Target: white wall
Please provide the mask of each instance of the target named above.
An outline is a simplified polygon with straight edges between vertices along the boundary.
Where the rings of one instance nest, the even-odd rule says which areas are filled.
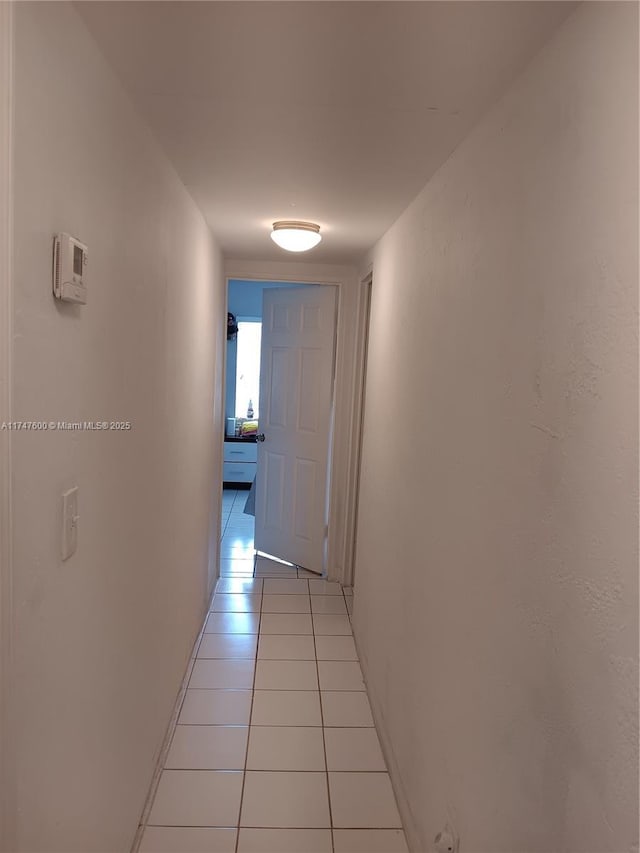
[[[467,853],[620,853],[637,848],[637,704],[638,650],[637,523],[638,25],[636,4],[586,3],[576,11],[376,246],[356,575],[356,636],[415,849],[427,850],[447,819],[453,819]]]
[[[220,256],[202,217],[135,112],[70,4],[16,3],[15,82],[15,419],[33,420],[120,420],[133,422],[131,432],[21,432],[14,435],[15,687],[19,851],[129,851],[182,675],[201,622],[216,567],[210,523],[219,524],[220,446],[222,431],[222,350],[225,334],[223,277]],[[53,233],[65,229],[89,244],[89,304],[84,307],[56,304],[51,295],[51,242]],[[79,550],[67,563],[60,560],[60,494],[75,484],[80,490]]]

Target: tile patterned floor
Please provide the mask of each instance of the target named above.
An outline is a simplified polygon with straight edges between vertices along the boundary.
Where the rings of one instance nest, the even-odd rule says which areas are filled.
[[[350,626],[352,592],[307,572],[253,554],[253,519],[242,514],[246,492],[225,492],[221,547],[222,572],[191,670],[191,674],[139,849],[140,853],[405,853],[407,848],[396,803],[371,714]]]

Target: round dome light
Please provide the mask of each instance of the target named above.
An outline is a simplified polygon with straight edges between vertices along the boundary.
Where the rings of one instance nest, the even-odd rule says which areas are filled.
[[[273,223],[273,230],[271,233],[271,237],[276,244],[287,251],[296,252],[302,252],[307,251],[314,247],[321,241],[320,226],[316,224],[308,222],[292,221],[278,221]]]

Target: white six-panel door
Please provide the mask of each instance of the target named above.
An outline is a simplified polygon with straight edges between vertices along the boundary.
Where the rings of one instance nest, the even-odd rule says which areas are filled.
[[[324,563],[335,338],[336,296],[334,287],[317,285],[291,289],[264,290],[260,392],[260,431],[265,440],[259,444],[256,489],[255,549],[322,574]]]

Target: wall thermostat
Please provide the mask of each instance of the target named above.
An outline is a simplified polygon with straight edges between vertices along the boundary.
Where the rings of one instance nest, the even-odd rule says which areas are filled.
[[[53,291],[55,298],[64,301],[82,304],[87,303],[86,273],[85,269],[88,259],[88,247],[67,233],[60,233],[54,237],[53,254]]]

